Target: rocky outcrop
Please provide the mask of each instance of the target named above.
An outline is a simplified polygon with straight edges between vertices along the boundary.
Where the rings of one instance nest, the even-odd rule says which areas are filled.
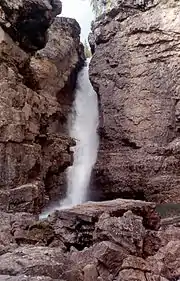
[[[91,45],[95,47],[95,52],[90,65],[90,74],[91,80],[99,95],[101,117],[100,124],[101,144],[98,161],[95,171],[95,181],[92,192],[95,199],[130,198],[160,202],[180,202],[179,154],[180,150],[179,125],[179,44],[180,20],[179,16],[180,8],[179,2],[174,0],[166,1],[135,1],[131,0],[123,1],[119,0],[118,5],[106,14],[97,19],[92,28],[94,38],[90,36]]]
[[[47,41],[47,30],[52,23],[55,17],[56,16],[61,13],[62,7],[61,1],[57,0],[28,0],[22,1],[6,0],[2,0],[0,10],[0,24],[3,28],[14,40],[19,42],[20,46],[25,49],[29,51],[35,51],[39,49],[44,47]]]
[[[0,240],[1,244],[0,251],[0,280],[19,280],[23,281],[36,280],[87,281],[108,281],[135,280],[140,281],[155,280],[159,281],[172,280],[178,280],[180,273],[179,253],[180,249],[180,228],[174,217],[174,223],[169,219],[161,221],[155,209],[155,204],[138,201],[118,199],[119,200],[109,201],[98,203],[89,202],[68,210],[57,211],[47,219],[39,222],[35,216],[25,213],[21,213],[9,214],[1,212]]]
[[[47,201],[55,195],[62,196],[65,190],[65,170],[72,162],[72,155],[70,148],[75,142],[69,138],[67,132],[67,119],[71,106],[73,98],[72,92],[75,82],[77,71],[83,65],[84,59],[83,50],[80,40],[80,28],[76,20],[54,17],[61,12],[61,1],[41,1],[27,0],[23,1],[1,1],[0,6],[0,126],[0,198],[0,209],[6,211],[25,211],[37,213]],[[47,34],[49,39],[45,45]]]

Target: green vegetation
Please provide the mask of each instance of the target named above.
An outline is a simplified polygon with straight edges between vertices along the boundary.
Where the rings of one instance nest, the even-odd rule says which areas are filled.
[[[86,58],[90,58],[92,56],[90,48],[86,40],[85,39],[84,46],[84,50],[85,56]]]
[[[100,15],[100,9],[101,11],[100,6],[100,1],[96,0],[91,0],[91,3],[90,3],[92,7],[93,11],[94,12],[96,16]]]
[[[157,211],[161,216],[163,218],[178,216],[180,216],[180,203],[163,203],[165,204],[161,204],[157,205],[156,209]]]
[[[90,3],[92,7],[94,14],[95,12],[96,17],[97,17],[103,13],[104,12],[109,10],[111,6],[111,4],[113,0],[90,0]]]

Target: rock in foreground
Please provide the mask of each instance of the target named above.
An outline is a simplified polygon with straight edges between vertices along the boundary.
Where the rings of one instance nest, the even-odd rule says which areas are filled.
[[[12,215],[10,214],[1,213],[1,219],[0,237],[1,241],[0,258],[0,280],[19,280],[23,281],[36,280],[53,281],[57,280],[64,281],[111,281],[134,280],[138,281],[149,280],[156,280],[160,281],[171,280],[177,280],[180,275],[180,229],[177,225],[168,225],[167,221],[160,226],[160,219],[155,210],[155,204],[146,202],[129,200],[120,200],[109,201],[97,203],[89,202],[68,210],[57,211],[46,220],[38,221],[33,215],[20,213]]]

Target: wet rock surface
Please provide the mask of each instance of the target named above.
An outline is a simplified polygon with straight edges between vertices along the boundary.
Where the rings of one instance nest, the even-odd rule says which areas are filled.
[[[130,198],[160,202],[180,202],[179,183],[179,149],[180,145],[179,132],[179,35],[180,21],[179,17],[180,7],[178,1],[129,1],[122,1],[107,14],[97,19],[93,26],[90,38],[90,44],[95,47],[95,52],[90,65],[90,78],[99,95],[100,113],[100,127],[101,143],[98,160],[95,170],[94,181],[92,185],[92,197],[97,200],[104,200],[118,198]]]
[[[0,1],[0,190],[0,207],[1,211],[27,212],[38,213],[51,197],[58,195],[63,197],[65,190],[65,169],[72,164],[73,156],[69,148],[75,144],[73,140],[68,137],[67,128],[67,120],[73,99],[73,89],[75,85],[77,72],[84,63],[84,57],[83,48],[80,42],[80,26],[75,20],[54,17],[61,12],[61,2],[56,0],[50,1],[29,1],[4,1]]]
[[[0,253],[0,280],[19,280],[24,281],[35,280],[88,281],[142,280],[177,280],[180,275],[179,249],[180,247],[180,229],[178,224],[165,220],[161,220],[156,212],[154,203],[150,203],[138,201],[118,199],[99,203],[93,202],[89,202],[68,210],[57,211],[45,219],[39,222],[37,217],[27,213],[21,213],[9,214],[1,212],[0,237],[1,244]],[[147,224],[147,213],[153,214]],[[152,219],[154,217],[156,217],[156,221]]]

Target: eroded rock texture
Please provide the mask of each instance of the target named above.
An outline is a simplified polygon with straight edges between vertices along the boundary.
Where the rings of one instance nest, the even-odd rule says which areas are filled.
[[[95,182],[93,188],[93,198],[100,199],[110,199],[119,197],[140,199],[161,202],[180,202],[180,183],[179,162],[180,148],[179,127],[180,114],[179,89],[180,79],[179,75],[180,63],[179,57],[180,53],[179,47],[180,37],[180,6],[179,1],[136,1],[128,0],[119,2],[118,6],[113,9],[107,14],[98,19],[93,26],[93,33],[90,37],[91,47],[96,49],[90,65],[90,76],[94,86],[99,94],[101,116],[100,121],[101,144],[98,161],[95,170]]]
[[[180,230],[177,218],[161,220],[155,210],[155,204],[146,202],[118,199],[117,200],[98,203],[89,202],[78,206],[69,210],[57,211],[44,221],[39,221],[32,215],[25,213],[8,214],[3,212],[0,213],[0,280],[27,281],[31,280],[36,281],[40,280],[47,281],[55,280],[64,281],[119,281],[123,280],[152,281],[178,280],[180,276]]]
[[[65,169],[72,163],[72,156],[69,149],[74,143],[67,135],[67,119],[73,99],[72,91],[74,86],[77,71],[82,66],[84,59],[83,51],[80,41],[80,28],[76,20],[55,17],[61,10],[61,1],[0,1],[0,126],[0,209],[6,211],[21,211],[38,212],[48,199],[58,194],[59,198],[63,194],[64,190]],[[46,40],[43,39],[43,44],[37,43],[48,35],[48,40],[45,47]]]
[[[12,0],[1,0],[0,15],[0,24],[13,38],[19,42],[21,46],[29,51],[34,51],[44,47],[47,41],[47,30],[56,16],[61,13],[62,6],[61,1],[57,0],[22,0],[18,1]]]

